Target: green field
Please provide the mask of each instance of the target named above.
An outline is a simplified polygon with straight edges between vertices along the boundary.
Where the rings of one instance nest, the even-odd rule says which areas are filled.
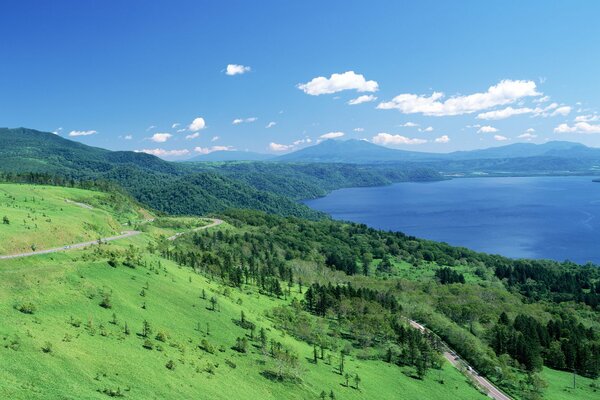
[[[447,398],[484,399],[458,371],[446,364],[442,370],[432,371],[422,380],[412,378],[412,370],[373,360],[361,360],[351,353],[346,360],[346,370],[361,377],[359,388],[345,386],[344,378],[336,372],[337,354],[333,355],[331,366],[322,361],[316,365],[311,362],[312,347],[278,330],[267,315],[272,308],[290,302],[262,295],[251,285],[240,290],[220,285],[145,250],[146,245],[175,227],[191,226],[193,221],[181,219],[160,223],[146,234],[81,250],[0,261],[0,374],[0,398],[22,399],[43,398],[101,398],[121,394],[126,398],[140,399],[157,398],[318,398],[321,391],[333,391],[336,398],[370,398],[443,399]],[[88,217],[96,224],[106,220],[105,230],[118,229],[117,217],[101,209],[90,210],[71,203],[65,203],[63,199],[85,200],[97,194],[73,189],[3,185],[3,191],[17,198],[11,201],[13,210],[33,208],[36,214],[55,213],[42,229],[50,233],[56,223],[63,229],[80,229],[83,236]],[[297,381],[278,382],[268,372],[277,368],[272,359],[264,355],[255,340],[249,339],[249,351],[244,355],[232,349],[238,337],[248,336],[249,332],[236,324],[242,313],[259,328],[265,328],[268,336],[300,355]],[[113,268],[108,262],[112,255],[129,252],[139,248],[135,269],[120,264]],[[146,340],[141,334],[144,320],[149,322],[152,332],[147,338],[153,349],[143,347]],[[38,232],[32,229],[16,231],[30,240]],[[202,339],[206,339],[214,351],[208,352],[199,347]],[[209,297],[218,299],[217,311],[210,310]],[[44,244],[48,246],[60,244],[56,238]],[[67,236],[76,242],[79,236]],[[236,229],[223,226],[213,229]],[[17,211],[8,216],[16,219]],[[33,205],[32,197],[40,198]]]
[[[12,184],[0,184],[0,238],[0,255],[27,252],[93,240],[118,234],[127,228],[122,224],[143,218],[143,214],[133,205],[124,201],[116,202],[117,198],[104,193],[68,188]]]
[[[40,240],[58,228],[71,242],[84,241],[90,225],[98,226],[92,235],[103,235],[135,228],[144,231],[141,235],[78,250],[0,261],[0,399],[105,399],[113,396],[134,399],[168,398],[245,399],[319,399],[322,391],[339,399],[485,399],[459,371],[446,362],[441,369],[430,369],[423,379],[417,379],[413,367],[385,363],[381,357],[368,357],[369,353],[352,347],[345,361],[345,371],[361,378],[357,389],[353,379],[347,387],[344,376],[338,373],[339,350],[314,363],[312,346],[287,334],[271,316],[274,307],[290,305],[291,298],[303,298],[295,285],[289,296],[275,297],[260,293],[256,286],[247,283],[239,289],[209,278],[161,257],[156,249],[174,244],[164,238],[178,232],[185,232],[207,224],[207,220],[187,217],[149,219],[152,214],[132,204],[110,205],[104,193],[73,189],[18,185],[0,185],[4,199],[2,209],[12,222],[1,227],[5,234],[2,245],[15,250],[14,234],[24,243]],[[570,389],[572,374],[545,369],[542,376],[548,384],[544,399],[589,399],[597,396],[595,381],[578,377],[577,390]],[[269,340],[279,342],[292,354],[297,354],[299,361],[291,373],[295,379],[278,380],[275,373],[283,366],[261,346],[257,333],[263,327]],[[395,264],[404,278],[420,281],[433,273],[424,266],[414,268],[408,264]],[[28,229],[15,226],[23,211],[42,218],[45,214],[50,221]],[[223,224],[211,230],[250,232],[250,228]],[[248,343],[246,354],[235,349],[236,339],[245,337]],[[50,247],[64,244],[56,237],[48,237],[41,245]],[[242,311],[245,319],[257,325],[254,331],[241,327]],[[340,347],[351,344],[343,338],[336,338]],[[470,280],[478,280],[465,266],[464,270]],[[332,281],[340,278],[339,272],[330,272]],[[92,210],[64,199],[91,205]],[[149,332],[144,335],[144,320],[149,324]],[[382,280],[382,285],[394,283]]]

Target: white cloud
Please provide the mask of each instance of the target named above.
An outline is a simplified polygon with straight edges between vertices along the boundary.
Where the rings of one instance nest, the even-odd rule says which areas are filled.
[[[194,139],[199,137],[200,135],[200,133],[198,132],[193,133],[188,135],[187,134],[185,138],[189,140],[190,139]]]
[[[353,131],[356,132],[363,132],[365,129],[361,127],[356,127],[358,128],[354,128]]]
[[[550,100],[550,96],[543,96],[537,99],[534,99],[533,102],[538,103],[548,102]]]
[[[426,132],[430,132],[434,131],[434,128],[431,126],[426,127],[428,128],[421,129],[418,131]]]
[[[133,136],[131,135],[125,135],[123,138],[126,140],[132,140],[133,138]]]
[[[477,133],[493,133],[498,132],[498,129],[494,127],[487,125],[485,126],[480,127]]]
[[[499,141],[505,141],[510,140],[506,137],[501,135],[494,135],[494,140]]]
[[[490,120],[496,120],[505,119],[517,115],[526,114],[534,112],[534,109],[525,107],[523,108],[514,108],[509,106],[509,107],[500,110],[496,110],[478,114],[476,117],[477,119]]]
[[[524,133],[518,136],[518,138],[527,140],[531,140],[536,138],[539,136],[535,134],[528,130]]]
[[[226,72],[225,73],[230,76],[232,76],[245,73],[251,71],[251,67],[242,65],[234,64],[228,64],[226,68]]]
[[[69,133],[70,138],[71,137],[86,136],[93,135],[97,133],[97,131],[93,130],[82,131],[74,130]]]
[[[572,127],[565,123],[561,124],[553,130],[556,133],[578,133],[591,134],[600,133],[600,125],[593,125],[587,122],[576,122]]]
[[[296,146],[303,144],[309,144],[313,141],[309,138],[303,138],[305,139],[300,139],[293,142],[293,145]]]
[[[180,126],[182,124],[178,123],[173,123],[171,127],[173,129],[174,129]]]
[[[417,123],[411,122],[410,121],[405,123],[399,126],[403,127],[416,127],[421,126]]]
[[[349,100],[347,104],[352,105],[356,105],[368,102],[376,101],[377,97],[373,95],[362,95],[358,97],[350,100]]]
[[[168,133],[156,133],[149,139],[151,140],[158,143],[163,143],[170,139],[172,136],[172,134]]]
[[[564,116],[568,115],[571,111],[573,109],[569,106],[562,106],[557,108],[551,113],[550,117],[551,116],[555,116],[559,115]]]
[[[266,125],[267,130],[268,129],[274,127],[277,123],[273,121],[272,121],[270,122]]]
[[[416,138],[410,138],[400,135],[394,135],[387,133],[379,133],[371,139],[375,144],[388,145],[400,145],[404,144],[409,145],[413,145],[422,144],[427,142],[427,140]]]
[[[59,135],[63,129],[64,128],[60,127],[58,128],[54,131],[52,133],[56,135]]]
[[[189,154],[189,150],[185,149],[177,150],[169,150],[158,148],[154,148],[156,149],[151,149],[135,150],[135,152],[140,152],[150,154],[157,156],[181,156]]]
[[[145,130],[148,131],[152,130],[156,128],[156,126],[152,125],[150,126]]]
[[[442,136],[435,139],[436,144],[437,143],[448,143],[450,140],[449,136],[445,135]]]
[[[330,132],[320,136],[321,139],[332,139],[341,137],[345,135],[345,133],[343,132]]]
[[[599,116],[595,114],[591,114],[589,115],[582,115],[576,116],[575,121],[576,122],[594,122],[599,120],[600,118],[600,116]]]
[[[195,132],[203,129],[207,126],[206,125],[204,118],[200,117],[196,117],[188,127],[188,130]]]
[[[201,154],[207,154],[211,153],[215,151],[231,151],[235,150],[235,148],[231,146],[213,146],[205,148],[201,147],[196,147],[195,146],[194,151]]]
[[[541,95],[536,90],[536,85],[534,81],[512,80],[503,80],[497,84],[488,88],[486,92],[473,94],[464,96],[455,96],[443,101],[444,93],[440,92],[434,92],[428,97],[423,95],[409,94],[401,94],[395,97],[390,101],[381,103],[376,107],[379,109],[396,109],[405,114],[410,114],[419,113],[429,116],[449,116],[467,114],[487,109],[498,106],[509,104],[526,97]]]
[[[233,125],[237,125],[243,123],[250,123],[254,122],[259,118],[255,117],[250,117],[248,118],[237,118],[232,121],[232,122]]]
[[[288,151],[292,149],[295,146],[291,145],[280,144],[272,142],[269,144],[269,148],[271,151],[280,152]]]
[[[299,89],[310,95],[319,95],[336,93],[345,90],[355,90],[359,92],[374,92],[378,90],[378,83],[372,80],[367,81],[362,74],[357,74],[353,71],[348,71],[340,74],[335,73],[330,76],[330,78],[322,77],[317,77],[306,83],[296,85]]]
[[[532,108],[528,107],[515,108],[509,107],[503,109],[490,111],[488,112],[478,114],[476,118],[478,119],[491,120],[496,120],[505,119],[516,115],[531,114],[535,117],[552,117],[560,115],[565,116],[571,112],[572,108],[569,106],[561,106],[557,103],[552,103],[543,108],[539,107]]]
[[[214,142],[219,140],[221,138],[218,136],[214,136],[211,138],[211,142]]]

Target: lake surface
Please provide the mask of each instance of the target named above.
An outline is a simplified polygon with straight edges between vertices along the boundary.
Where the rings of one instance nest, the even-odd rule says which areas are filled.
[[[592,177],[505,177],[499,178],[466,178],[447,181],[426,183],[401,183],[384,187],[354,188],[337,190],[323,198],[305,201],[308,206],[330,214],[333,218],[363,223],[375,228],[399,231],[419,237],[448,243],[490,253],[501,254],[509,257],[546,258],[562,261],[567,259],[580,263],[590,261],[600,264],[600,183],[592,183]]]

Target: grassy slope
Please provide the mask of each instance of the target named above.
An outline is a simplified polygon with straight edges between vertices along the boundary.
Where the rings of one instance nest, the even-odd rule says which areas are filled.
[[[122,266],[111,268],[106,257],[97,255],[93,248],[0,262],[0,398],[108,398],[97,390],[121,388],[127,398],[141,399],[154,398],[318,398],[319,392],[333,390],[338,398],[396,398],[400,392],[405,399],[485,398],[468,384],[462,375],[447,364],[441,372],[433,371],[422,381],[407,377],[400,368],[377,361],[358,360],[351,355],[346,359],[346,370],[361,375],[361,390],[342,386],[343,378],[334,371],[338,358],[334,355],[332,365],[311,363],[312,347],[278,331],[266,316],[268,310],[287,301],[261,296],[251,286],[242,291],[226,288],[149,253],[142,255],[147,266],[133,269]],[[249,355],[242,355],[231,349],[237,338],[246,332],[234,323],[243,309],[249,320],[267,329],[268,335],[299,353],[303,372],[301,384],[274,382],[259,374],[273,362],[252,345]],[[105,250],[125,250],[130,245],[144,249],[153,234],[166,233],[163,228],[147,234],[104,245]],[[138,336],[144,320],[148,320],[153,329],[154,350],[142,348],[144,339]],[[199,298],[202,290],[219,298],[220,312],[210,311],[208,300]],[[222,351],[209,354],[197,347],[203,337]],[[22,314],[14,306],[24,302],[32,302],[36,307],[34,314]],[[102,293],[111,293],[112,310],[100,307]],[[61,203],[64,209],[75,214],[87,211],[75,205]],[[154,338],[157,331],[168,333],[168,340],[163,343]],[[59,193],[75,196],[81,192],[60,188]],[[168,360],[175,361],[175,371],[164,367]],[[45,354],[42,349],[48,341],[53,351]],[[125,321],[131,330],[130,336],[123,333]],[[79,328],[70,323],[71,318],[81,321]],[[118,324],[110,323],[114,311]],[[214,366],[214,374],[207,372],[209,364]],[[206,335],[206,323],[210,325],[210,335]],[[235,368],[227,364],[226,360],[233,361]],[[139,294],[145,286],[145,297]]]
[[[0,398],[108,398],[97,390],[120,388],[128,399],[160,398],[317,398],[322,390],[335,392],[336,398],[409,399],[484,399],[466,381],[460,373],[447,364],[441,372],[431,370],[423,382],[403,374],[410,371],[378,361],[357,360],[352,354],[346,361],[346,370],[361,375],[361,391],[342,386],[343,378],[334,371],[338,361],[334,354],[332,365],[311,363],[312,347],[280,332],[265,315],[270,308],[290,302],[259,295],[253,287],[247,287],[242,291],[226,288],[147,252],[142,256],[147,266],[133,269],[122,266],[110,268],[106,256],[95,255],[93,248],[15,260],[0,260]],[[269,337],[282,342],[300,355],[303,381],[299,384],[274,382],[259,374],[273,362],[251,345],[250,355],[242,355],[231,349],[237,337],[246,333],[234,323],[243,309],[249,320],[266,329]],[[567,390],[572,374],[545,369],[544,376],[549,385],[545,399],[587,399],[596,397],[593,381],[578,377],[578,390]],[[155,235],[173,233],[172,227],[187,227],[192,221],[179,218],[176,223],[157,221],[162,228],[148,226],[147,234],[103,245],[105,249],[124,250],[130,245],[143,250]],[[152,342],[163,349],[146,350],[142,346],[144,340],[138,336],[144,320],[148,320],[153,328]],[[199,297],[202,290],[219,298],[220,312],[209,311],[209,301]],[[18,312],[14,305],[31,301],[38,309],[31,315]],[[222,350],[210,355],[197,346],[203,338]],[[111,292],[112,310],[99,307],[103,292]],[[64,209],[77,215],[86,215],[81,207],[61,203]],[[74,189],[57,189],[59,193],[71,195],[74,200],[82,200]],[[167,332],[168,338],[164,344],[153,337],[157,331]],[[41,352],[47,341],[52,344],[52,353]],[[177,365],[173,372],[164,366],[171,359]],[[82,322],[78,328],[70,324],[71,317]],[[125,322],[130,327],[131,335],[123,334]],[[409,275],[409,266],[397,265]],[[110,323],[114,311],[118,324]],[[228,225],[211,229],[235,229]],[[206,335],[206,323],[210,325],[210,335]],[[227,364],[225,360],[233,361],[235,368]],[[213,365],[214,374],[206,371]],[[145,286],[145,296],[139,295]]]
[[[0,240],[0,254],[10,254],[30,251],[33,244],[38,250],[87,241],[118,234],[124,229],[121,222],[139,218],[134,206],[115,211],[107,200],[107,194],[85,190],[47,186],[37,186],[13,184],[0,184],[0,218],[7,216],[11,224],[0,223],[0,236],[11,240]],[[83,203],[93,208],[73,203],[67,201]]]

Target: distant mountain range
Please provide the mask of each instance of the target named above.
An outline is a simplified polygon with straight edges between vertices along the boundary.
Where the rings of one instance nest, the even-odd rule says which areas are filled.
[[[464,160],[500,159],[537,157],[600,159],[600,149],[591,148],[579,143],[560,141],[553,141],[542,144],[524,143],[517,143],[504,146],[468,151],[459,151],[448,153],[433,153],[410,151],[393,149],[381,146],[362,140],[327,140],[319,144],[277,157],[274,161],[297,162],[326,162],[374,164],[379,163],[408,162],[433,162],[447,160],[457,161]]]
[[[215,151],[207,154],[199,155],[185,161],[197,162],[195,161],[210,162],[240,161],[264,161],[269,160],[275,158],[275,156],[267,154],[245,151],[231,151],[222,150],[218,151]]]

